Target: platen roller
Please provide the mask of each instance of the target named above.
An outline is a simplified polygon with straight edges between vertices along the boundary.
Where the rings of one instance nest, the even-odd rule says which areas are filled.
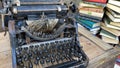
[[[11,3],[18,5],[16,6],[29,5],[33,5],[46,4],[63,4],[62,1],[63,0],[13,0],[13,2]]]
[[[54,12],[59,11],[67,11],[69,9],[64,5],[38,5],[34,6],[23,6],[13,7],[12,13],[13,11],[14,14],[25,13],[23,12],[27,13],[28,11],[28,13],[33,12],[31,13],[41,12],[45,12],[50,11],[48,12],[52,11],[56,11]]]

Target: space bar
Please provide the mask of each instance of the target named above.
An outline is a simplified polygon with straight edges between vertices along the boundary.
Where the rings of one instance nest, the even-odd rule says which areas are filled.
[[[58,68],[69,67],[74,65],[78,63],[79,63],[79,61],[73,60],[71,61],[70,61],[62,63],[48,67],[46,68]]]

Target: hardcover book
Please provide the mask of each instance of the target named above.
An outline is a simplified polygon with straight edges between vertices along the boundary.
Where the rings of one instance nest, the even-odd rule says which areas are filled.
[[[83,25],[80,23],[78,23],[78,27],[84,27],[89,30],[91,33],[95,35],[99,32],[100,28],[100,27],[93,28],[91,29],[90,27],[90,31],[89,28],[89,27],[85,25]]]
[[[80,14],[78,15],[83,16],[87,18],[94,19],[100,21],[102,20],[102,18],[89,15],[80,13]]]
[[[111,33],[107,32],[107,31],[102,29],[100,32],[100,35],[103,36],[113,39],[118,40],[118,37],[114,35]]]
[[[83,1],[84,2],[80,2],[79,6],[84,6],[85,8],[85,6],[89,7],[87,6],[92,7],[98,7],[96,8],[100,7],[98,8],[103,8],[107,5],[105,4],[97,3],[93,2],[89,2]]]
[[[108,8],[107,9],[111,14],[112,16],[116,18],[120,18],[120,13],[115,12],[115,11]]]
[[[108,3],[119,6],[120,8],[120,0],[109,0]]]
[[[107,3],[107,0],[86,0],[84,1],[93,2],[103,3]]]
[[[120,36],[120,31],[112,28],[106,27],[104,23],[102,23],[101,26],[101,28],[117,36]]]
[[[100,30],[100,26],[99,26],[92,28],[83,23],[79,22],[79,24],[80,24],[86,28],[90,31],[96,31]]]
[[[109,24],[117,27],[120,27],[120,22],[113,22],[106,14],[105,16]]]
[[[86,11],[94,12],[99,13],[104,13],[104,12],[103,8],[97,8],[93,7],[95,8],[89,7],[81,7],[83,6],[79,7],[79,11],[83,10]]]
[[[117,27],[109,24],[109,22],[105,17],[104,20],[103,20],[106,26],[107,27],[115,29],[120,30],[120,27]]]
[[[113,16],[110,12],[106,11],[106,15],[114,22],[120,22],[120,18],[117,18]]]
[[[113,39],[103,36],[102,35],[102,40],[107,43],[114,44],[118,44],[119,42],[118,38],[117,40],[115,39]]]
[[[94,28],[100,26],[100,22],[95,22],[87,20],[86,20],[79,18],[79,21],[84,24],[85,24],[91,28]]]
[[[98,23],[96,22],[100,22],[102,21],[92,18],[83,16],[79,15],[80,16],[76,16],[76,19],[80,19],[79,18],[86,20],[92,21]]]
[[[119,13],[120,13],[120,7],[119,6],[108,3],[107,2],[107,7]]]
[[[102,18],[104,14],[104,12],[102,13],[97,13],[101,11],[95,12],[88,10],[84,10],[80,9],[79,13],[85,14],[91,16]]]

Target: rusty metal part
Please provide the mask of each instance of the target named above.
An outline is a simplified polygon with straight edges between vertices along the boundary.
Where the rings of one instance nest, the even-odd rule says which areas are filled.
[[[64,31],[65,27],[66,24],[62,24],[64,25],[61,25],[55,33],[51,34],[52,36],[49,38],[44,38],[43,34],[44,35],[43,33],[42,37],[39,37],[35,36],[28,31],[25,27],[22,27],[22,29],[27,35],[35,40],[43,41],[48,40],[49,40],[53,39],[57,37]]]

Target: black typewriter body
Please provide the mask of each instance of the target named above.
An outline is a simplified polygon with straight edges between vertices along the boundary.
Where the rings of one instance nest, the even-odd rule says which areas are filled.
[[[6,4],[10,5],[8,6],[6,10],[8,11],[9,10],[8,14],[4,15],[4,20],[2,20],[6,23],[4,25],[8,27],[11,41],[12,53],[12,60],[13,68],[86,68],[88,64],[88,58],[82,49],[78,37],[77,22],[70,16],[69,15],[69,9],[75,7],[73,6],[68,6],[60,0],[15,0],[11,1],[10,0],[8,4],[6,0]],[[2,1],[5,2],[4,0]]]

